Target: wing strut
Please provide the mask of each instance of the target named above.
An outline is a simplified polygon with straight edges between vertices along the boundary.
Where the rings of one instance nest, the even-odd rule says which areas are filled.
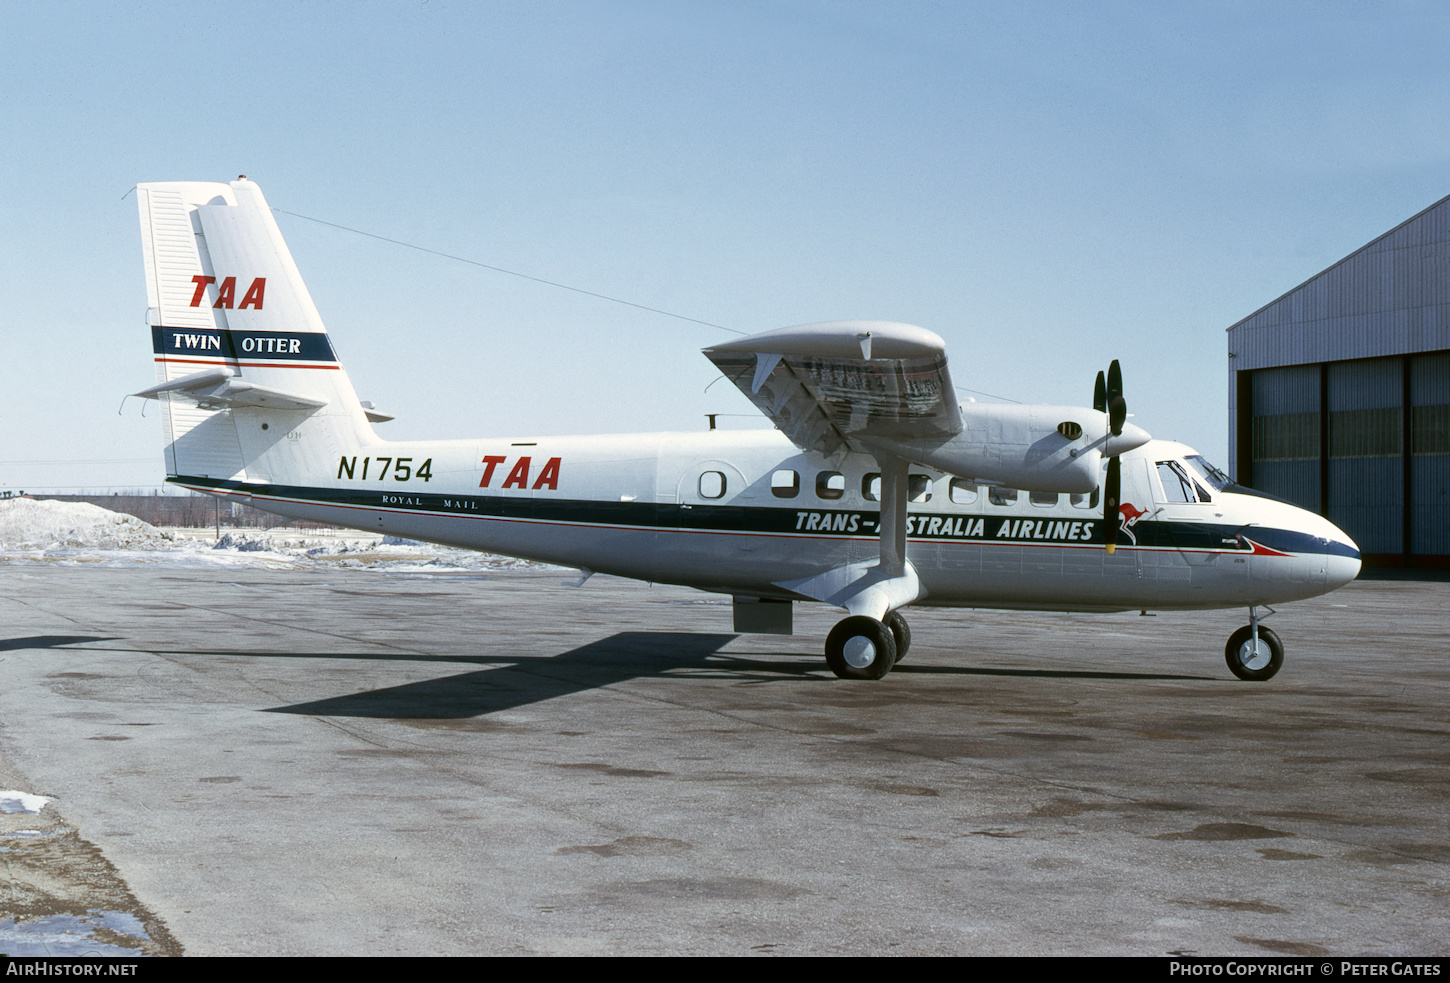
[[[776,582],[778,586],[804,596],[846,609],[851,616],[859,615],[882,621],[893,611],[920,599],[925,593],[916,571],[906,557],[909,488],[908,461],[882,455],[876,458],[881,471],[881,508],[879,522],[879,556],[878,560],[853,563],[801,580]]]
[[[880,552],[879,567],[881,571],[894,577],[903,575],[906,570],[906,549],[909,488],[908,462],[899,458],[879,457],[878,464],[881,468],[881,510],[879,524]]]

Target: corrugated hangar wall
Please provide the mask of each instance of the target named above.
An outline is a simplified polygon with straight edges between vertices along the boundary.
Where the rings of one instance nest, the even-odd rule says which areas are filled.
[[[1228,329],[1230,467],[1237,481],[1324,514],[1357,541],[1368,565],[1450,568],[1450,200],[1448,196]]]

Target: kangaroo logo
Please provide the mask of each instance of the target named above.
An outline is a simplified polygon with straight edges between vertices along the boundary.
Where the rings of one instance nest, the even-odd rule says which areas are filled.
[[[1128,536],[1134,546],[1136,544],[1136,537],[1131,528],[1141,519],[1150,513],[1139,509],[1130,502],[1123,502],[1119,507],[1121,519],[1120,524],[1120,530]]]

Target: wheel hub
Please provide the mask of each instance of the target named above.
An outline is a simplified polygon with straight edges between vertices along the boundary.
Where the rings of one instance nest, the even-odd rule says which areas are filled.
[[[1244,667],[1251,670],[1259,670],[1268,665],[1272,658],[1272,652],[1269,645],[1262,639],[1256,640],[1250,639],[1241,645],[1239,651],[1239,660]]]
[[[862,636],[853,636],[844,643],[843,650],[843,656],[845,660],[852,668],[863,669],[871,665],[876,660],[876,648],[870,640]]]

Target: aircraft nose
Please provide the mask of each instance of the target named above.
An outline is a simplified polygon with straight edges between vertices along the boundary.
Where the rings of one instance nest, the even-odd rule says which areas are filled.
[[[1356,543],[1347,535],[1336,527],[1331,526],[1333,533],[1327,540],[1325,547],[1325,586],[1327,591],[1331,591],[1350,583],[1359,575],[1362,565],[1360,552]]]

